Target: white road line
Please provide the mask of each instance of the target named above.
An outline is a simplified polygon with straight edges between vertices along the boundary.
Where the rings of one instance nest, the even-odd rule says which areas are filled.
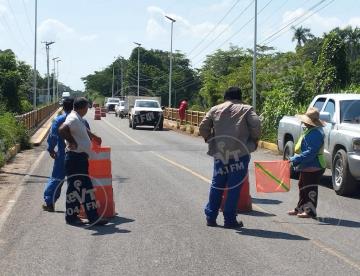
[[[43,158],[46,152],[44,151],[43,151],[36,160],[31,167],[29,173],[25,175],[19,186],[18,188],[17,186],[15,193],[5,206],[5,210],[0,214],[0,233],[1,231],[3,226],[9,216],[11,212],[22,192],[25,186],[26,180],[27,182],[30,177],[30,175],[33,175],[35,170],[39,165],[40,162]]]

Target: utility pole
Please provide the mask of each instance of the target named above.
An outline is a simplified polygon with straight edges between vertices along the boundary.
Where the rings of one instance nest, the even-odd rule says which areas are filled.
[[[56,57],[52,59],[53,61],[53,85],[52,102],[55,103],[55,91],[56,85],[55,87],[56,83],[56,72],[55,63],[58,58],[59,60],[59,57]]]
[[[253,65],[253,86],[252,105],[255,111],[256,109],[256,69],[257,51],[257,0],[255,0],[255,5],[254,30],[254,40]]]
[[[121,96],[124,97],[124,93],[123,78],[123,60],[121,60]]]
[[[113,66],[112,70],[113,68],[112,77],[112,97],[114,97],[114,72],[115,62],[114,61]]]
[[[136,43],[138,50],[138,70],[137,85],[137,96],[139,96],[139,80],[140,64],[140,53],[139,49],[141,45],[140,43],[134,42],[135,45]]]
[[[44,43],[46,47],[47,61],[47,103],[51,102],[50,101],[50,82],[49,65],[49,55],[50,45],[54,44],[56,42],[50,41],[51,42],[44,41],[46,42],[41,42]]]
[[[164,16],[171,21],[171,36],[170,53],[170,60],[169,77],[169,108],[171,108],[171,102],[172,84],[172,51],[173,33],[173,23],[177,21],[176,20],[168,16]],[[176,103],[175,104],[176,106]]]
[[[35,26],[34,49],[34,67],[33,86],[33,108],[35,111],[37,103],[37,101],[36,103],[37,93],[37,54],[37,0],[35,0]]]
[[[56,93],[56,97],[58,103],[59,100],[59,62],[61,62],[61,59],[59,59],[55,62],[57,62],[57,78]]]

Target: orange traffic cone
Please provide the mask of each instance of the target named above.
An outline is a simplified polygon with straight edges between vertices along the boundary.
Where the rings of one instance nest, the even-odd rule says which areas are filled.
[[[92,147],[92,151],[91,155],[89,159],[89,175],[92,181],[95,192],[95,196],[97,207],[98,216],[108,218],[116,216],[115,207],[115,203],[113,199],[112,174],[111,176],[111,164],[110,155],[111,151],[110,147],[102,147],[94,143],[93,143]],[[86,214],[82,206],[80,213],[80,217],[86,218]]]
[[[248,174],[244,180],[241,186],[240,191],[240,195],[237,207],[237,211],[240,212],[247,212],[252,211],[252,199],[250,195],[249,180]],[[225,190],[223,194],[223,197],[220,210],[223,211],[227,196],[227,190]]]

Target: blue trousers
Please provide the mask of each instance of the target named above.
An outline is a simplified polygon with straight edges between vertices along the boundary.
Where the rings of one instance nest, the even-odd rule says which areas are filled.
[[[55,203],[60,196],[61,192],[61,190],[65,177],[65,153],[59,153],[54,161],[54,163],[52,173],[46,185],[44,192],[44,200],[47,205],[50,205]]]
[[[87,217],[90,222],[95,222],[98,218],[96,201],[95,197],[95,193],[92,182],[90,178],[88,169],[89,165],[88,161],[88,157],[86,153],[78,153],[70,151],[66,153],[65,158],[65,166],[68,186],[66,194],[66,205],[65,220],[70,221],[75,220],[80,210],[80,205],[83,204]]]
[[[215,221],[218,215],[222,200],[224,190],[227,189],[227,198],[225,203],[223,212],[225,224],[231,224],[236,221],[237,211],[237,206],[240,193],[240,189],[248,171],[248,165],[251,157],[247,155],[240,158],[238,161],[231,159],[225,165],[220,159],[214,159],[214,168],[212,182],[209,195],[209,200],[205,208],[205,215],[208,220]]]

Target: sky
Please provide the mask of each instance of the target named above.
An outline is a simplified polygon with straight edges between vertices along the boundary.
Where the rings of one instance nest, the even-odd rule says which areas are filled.
[[[50,69],[54,68],[52,58],[59,57],[59,80],[75,90],[84,90],[84,85],[80,78],[103,69],[113,62],[119,55],[128,58],[136,46],[133,42],[141,43],[143,48],[170,51],[171,23],[164,15],[172,16],[176,21],[173,26],[173,51],[179,51],[186,54],[194,68],[200,68],[206,56],[219,49],[228,49],[231,44],[246,48],[252,48],[254,39],[254,26],[255,0],[154,0],[38,0],[38,29],[37,69],[43,76],[46,72],[46,53],[43,41],[54,41],[50,51]],[[291,25],[308,27],[314,35],[319,36],[335,27],[356,26],[360,27],[360,1],[356,0],[258,0],[258,43],[275,47],[277,51],[294,51],[296,44],[292,39]],[[0,50],[12,49],[18,58],[33,66],[34,62],[34,21],[35,0],[0,0]]]

